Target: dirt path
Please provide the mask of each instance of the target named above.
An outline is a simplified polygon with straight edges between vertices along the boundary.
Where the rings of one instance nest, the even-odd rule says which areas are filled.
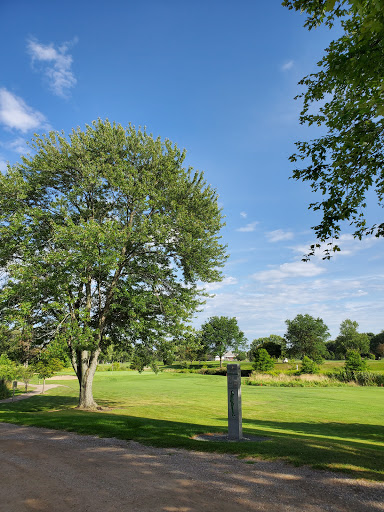
[[[296,468],[280,462],[260,461],[248,464],[230,455],[210,454],[173,449],[159,449],[143,446],[138,443],[76,435],[72,433],[0,423],[0,512],[103,512],[199,512],[203,511],[218,512],[262,511],[267,512],[311,512],[330,511],[345,512],[384,511],[384,484],[352,480],[332,473],[312,470],[306,467]]]
[[[43,390],[43,385],[34,385],[30,387],[33,387],[34,389],[20,395],[16,395],[15,397],[0,400],[0,403],[5,403],[14,402],[29,398],[36,395],[41,394]],[[58,384],[45,384],[44,389],[44,391],[55,388],[59,386]],[[24,388],[24,383],[19,382],[17,386],[23,386]],[[1,509],[0,507],[0,512],[2,512]]]

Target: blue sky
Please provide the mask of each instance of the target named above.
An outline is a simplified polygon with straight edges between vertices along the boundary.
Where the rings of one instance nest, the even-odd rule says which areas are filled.
[[[353,240],[347,226],[341,241],[342,251],[330,261],[322,261],[320,254],[305,264],[301,259],[315,239],[311,228],[319,219],[307,206],[314,198],[309,186],[288,179],[293,169],[287,158],[294,150],[294,141],[314,137],[317,133],[299,125],[300,102],[292,100],[300,90],[297,82],[304,76],[315,71],[324,49],[336,33],[323,28],[310,32],[303,28],[304,17],[281,6],[279,0],[269,2],[213,0],[200,1],[152,0],[141,2],[126,0],[99,1],[1,0],[0,111],[0,169],[5,170],[6,162],[15,163],[26,150],[25,141],[50,129],[68,132],[75,126],[83,127],[100,117],[126,125],[146,126],[154,135],[169,139],[187,149],[187,164],[205,172],[206,180],[218,190],[227,223],[221,234],[230,254],[223,282],[209,285],[208,290],[214,294],[196,320],[196,326],[212,315],[236,316],[249,341],[272,333],[284,335],[285,320],[306,313],[323,318],[333,337],[337,335],[341,321],[348,317],[359,322],[360,330],[377,333],[384,329],[384,300],[383,241],[377,239]],[[371,219],[379,218],[379,209],[372,208]]]

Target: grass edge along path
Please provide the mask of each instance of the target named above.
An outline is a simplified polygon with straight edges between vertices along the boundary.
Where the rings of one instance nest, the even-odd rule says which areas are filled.
[[[384,428],[381,423],[384,416],[384,389],[367,387],[339,388],[278,388],[243,386],[243,434],[269,437],[269,441],[238,443],[212,443],[191,439],[195,435],[210,432],[227,432],[226,378],[191,374],[153,374],[149,372],[139,375],[132,372],[99,372],[95,378],[95,398],[104,409],[97,412],[77,411],[77,381],[63,381],[66,387],[54,389],[45,394],[15,403],[0,404],[0,421],[4,422],[71,431],[79,433],[137,441],[151,446],[236,454],[251,463],[253,458],[281,459],[296,465],[304,465],[346,473],[355,478],[384,481]]]

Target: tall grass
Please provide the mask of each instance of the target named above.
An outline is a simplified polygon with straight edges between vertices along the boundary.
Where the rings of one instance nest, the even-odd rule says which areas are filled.
[[[264,386],[262,385],[277,387],[333,387],[356,386],[356,383],[352,382],[342,382],[334,378],[323,375],[310,374],[294,375],[289,375],[281,373],[276,375],[266,374],[257,372],[253,372],[246,381],[247,385],[260,386]]]

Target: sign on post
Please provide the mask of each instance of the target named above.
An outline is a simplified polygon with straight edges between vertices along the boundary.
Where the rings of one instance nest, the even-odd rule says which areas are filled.
[[[228,438],[234,440],[242,440],[242,418],[241,395],[241,372],[239,364],[227,364],[227,379],[228,401]]]

